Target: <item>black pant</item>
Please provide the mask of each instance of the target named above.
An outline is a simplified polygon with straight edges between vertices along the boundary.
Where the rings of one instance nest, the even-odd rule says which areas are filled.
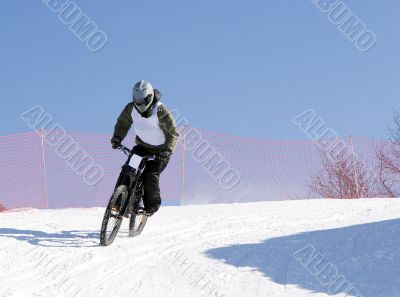
[[[144,186],[144,192],[143,201],[145,209],[152,212],[157,212],[161,204],[159,180],[161,172],[167,167],[170,158],[157,158],[156,160],[147,162],[144,170],[142,174],[142,179]],[[141,156],[150,155],[145,148],[141,146],[136,146],[132,149],[134,153]]]

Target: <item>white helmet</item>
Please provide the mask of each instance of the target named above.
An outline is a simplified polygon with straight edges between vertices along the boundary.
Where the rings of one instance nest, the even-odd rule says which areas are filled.
[[[154,90],[151,84],[150,83],[143,80],[141,80],[134,85],[132,93],[132,99],[134,103],[135,106],[140,113],[144,113],[146,112],[153,102],[154,98]]]

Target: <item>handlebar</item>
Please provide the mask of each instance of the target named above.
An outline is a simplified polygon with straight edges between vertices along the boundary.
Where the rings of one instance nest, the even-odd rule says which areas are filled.
[[[116,148],[128,156],[130,156],[132,153],[132,151],[128,148],[121,144]],[[142,157],[142,159],[147,162],[148,161],[152,161],[156,160],[157,156],[155,155],[149,155]]]
[[[131,150],[126,147],[125,146],[121,144],[122,145],[120,145],[116,148],[121,151],[125,154],[129,156],[131,154]]]

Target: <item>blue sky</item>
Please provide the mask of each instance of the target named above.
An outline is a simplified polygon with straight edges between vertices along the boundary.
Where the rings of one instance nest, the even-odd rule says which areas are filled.
[[[341,136],[351,134],[372,137],[384,137],[394,108],[399,108],[400,80],[400,2],[396,0],[375,1],[371,0],[343,1],[377,36],[377,44],[367,53],[359,51],[310,0],[188,1],[74,1],[108,36],[107,46],[97,52],[91,52],[58,18],[42,1],[5,0],[0,2],[1,25],[0,68],[0,97],[2,101],[0,135],[4,135],[31,130],[19,115],[36,104],[40,105],[68,130],[111,133],[117,116],[130,99],[131,88],[136,80],[147,79],[163,93],[165,103],[171,108],[175,108],[195,127],[231,134],[277,139],[303,139],[307,137],[292,122],[292,118],[307,109],[312,109]]]

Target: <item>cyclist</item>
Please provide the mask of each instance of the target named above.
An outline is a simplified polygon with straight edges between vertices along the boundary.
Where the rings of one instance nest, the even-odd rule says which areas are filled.
[[[144,194],[143,198],[144,208],[144,214],[149,216],[158,211],[161,203],[159,180],[161,172],[165,169],[176,146],[179,136],[174,118],[166,106],[160,101],[161,93],[148,82],[141,80],[134,85],[132,93],[132,102],[128,103],[121,113],[117,120],[111,142],[113,150],[118,148],[133,124],[136,135],[135,141],[136,145],[133,149],[134,153],[140,155],[157,155],[156,160],[148,162],[142,175],[144,187]]]

